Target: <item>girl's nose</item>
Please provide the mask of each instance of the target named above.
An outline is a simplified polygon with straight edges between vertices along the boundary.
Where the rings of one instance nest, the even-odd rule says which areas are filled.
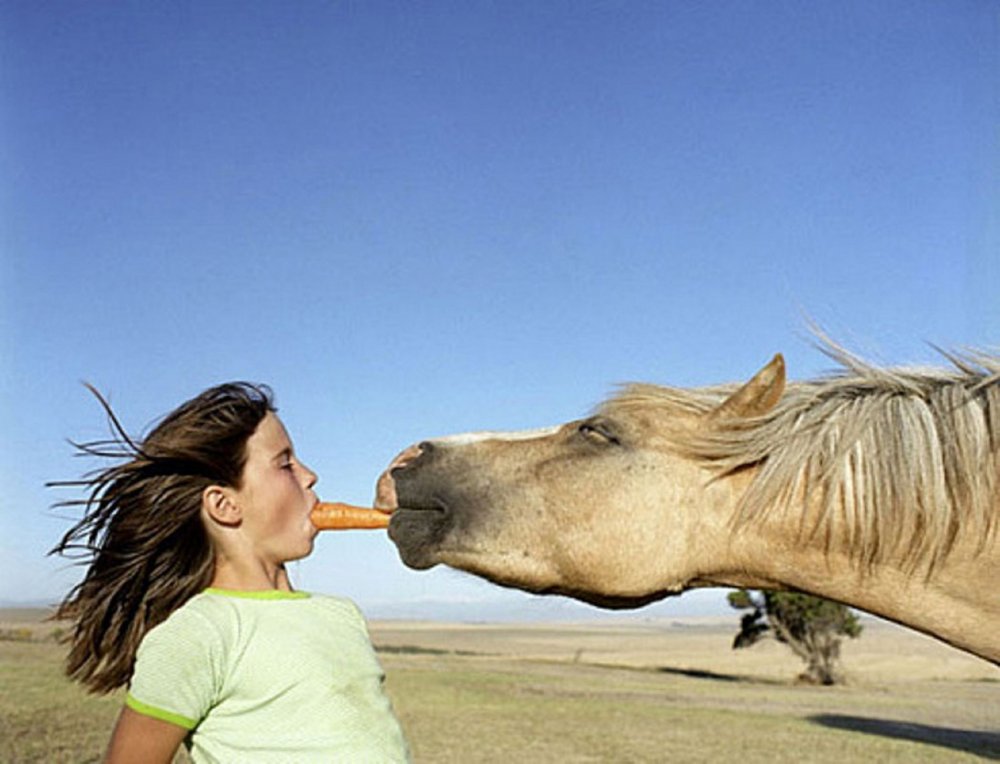
[[[318,481],[318,477],[316,473],[312,471],[309,467],[304,464],[301,464],[305,479],[305,487],[310,490]]]

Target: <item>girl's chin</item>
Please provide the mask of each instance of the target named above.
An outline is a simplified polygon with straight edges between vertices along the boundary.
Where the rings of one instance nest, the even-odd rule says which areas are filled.
[[[304,522],[303,528],[304,534],[308,540],[310,551],[311,549],[316,537],[320,530],[307,518]]]
[[[314,549],[315,543],[316,532],[313,532],[304,538],[294,551],[294,557],[290,557],[288,561],[300,560],[310,555]]]

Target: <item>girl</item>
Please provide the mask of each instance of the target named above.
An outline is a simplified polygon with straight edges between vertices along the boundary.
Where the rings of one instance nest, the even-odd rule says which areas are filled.
[[[87,574],[59,607],[56,617],[73,621],[66,673],[95,692],[106,692],[128,684],[128,693],[107,752],[106,762],[170,762],[183,740],[194,762],[407,761],[408,755],[402,733],[382,688],[383,676],[359,610],[348,600],[294,591],[284,564],[310,554],[316,532],[309,519],[317,476],[298,459],[267,387],[234,382],[209,389],[170,413],[139,443],[128,436],[107,403],[93,388],[111,423],[114,438],[77,446],[83,453],[116,459],[117,463],[83,480],[57,484],[84,488],[87,498],[62,504],[84,506],[84,516],[52,551],[67,555],[82,549]]]

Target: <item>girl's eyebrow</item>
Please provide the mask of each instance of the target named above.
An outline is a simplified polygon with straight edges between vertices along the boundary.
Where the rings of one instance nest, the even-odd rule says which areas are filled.
[[[278,453],[273,457],[272,461],[279,461],[292,458],[291,457],[293,453],[291,446],[287,446]]]

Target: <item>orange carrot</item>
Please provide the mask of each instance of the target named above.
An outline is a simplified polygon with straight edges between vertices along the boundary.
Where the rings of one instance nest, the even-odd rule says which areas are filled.
[[[336,502],[320,502],[313,508],[310,518],[314,526],[321,530],[379,529],[388,527],[391,513],[368,507],[362,507]]]

